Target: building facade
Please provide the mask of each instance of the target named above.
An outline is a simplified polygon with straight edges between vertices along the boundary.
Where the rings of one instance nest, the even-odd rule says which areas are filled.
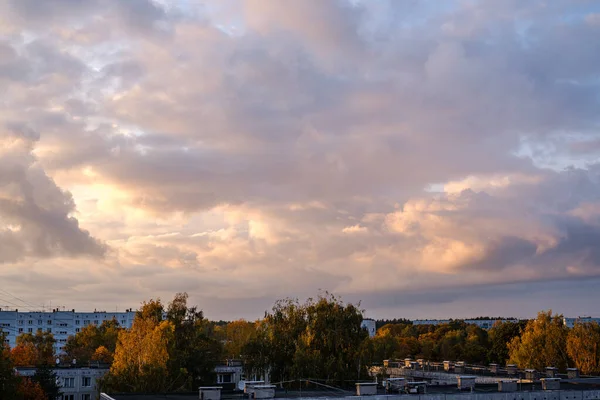
[[[244,384],[246,382],[261,382],[267,384],[270,382],[269,375],[269,370],[265,371],[261,374],[255,374],[251,376],[247,376],[244,372],[243,362],[241,360],[229,359],[222,364],[215,367],[216,381],[217,386],[221,387],[228,390],[243,390]]]
[[[104,376],[109,370],[108,366],[96,368],[60,367],[53,369],[57,376],[57,382],[61,388],[62,395],[59,400],[96,400],[99,394],[99,389],[98,380]],[[18,367],[16,369],[18,374],[22,376],[31,377],[35,374],[37,368],[31,367]]]
[[[5,341],[11,348],[16,346],[16,338],[23,333],[29,333],[34,334],[39,331],[51,332],[56,340],[55,350],[57,354],[62,353],[62,349],[66,342],[68,337],[77,333],[84,327],[91,324],[99,326],[104,321],[115,319],[122,327],[131,328],[135,315],[135,311],[129,310],[125,312],[111,312],[99,311],[89,312],[63,311],[55,310],[51,312],[29,311],[21,311],[17,310],[0,310],[0,329],[6,333]]]
[[[496,322],[512,322],[514,323],[519,321],[518,319],[510,318],[506,318],[502,319],[471,319],[461,320],[468,324],[475,325],[482,329],[486,330],[491,329]],[[446,319],[440,320],[434,319],[429,320],[412,320],[413,325],[438,325],[450,323],[453,320]],[[453,321],[459,321],[458,319]]]
[[[600,318],[591,317],[587,316],[579,316],[581,317],[571,318],[563,318],[563,322],[565,326],[569,328],[573,328],[577,323],[583,324],[584,323],[594,323],[600,324]]]
[[[365,329],[368,331],[369,335],[371,338],[375,336],[376,332],[376,321],[372,319],[364,319],[361,323],[361,328]]]

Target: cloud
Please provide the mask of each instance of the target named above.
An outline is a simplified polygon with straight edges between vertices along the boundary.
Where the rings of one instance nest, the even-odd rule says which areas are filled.
[[[36,163],[31,151],[39,137],[38,133],[23,123],[8,122],[0,134],[1,149],[0,154],[0,232],[2,247],[0,262],[4,263],[18,261],[26,257],[45,258],[57,255],[79,256],[84,255],[99,257],[105,253],[105,246],[80,228],[77,220],[70,215],[75,211],[74,202],[70,195],[59,188],[55,184]]]
[[[598,6],[565,1],[516,3],[452,2],[438,8],[424,2],[296,1],[283,7],[276,2],[231,0],[214,2],[106,1],[48,0],[41,6],[31,1],[10,1],[0,5],[0,82],[5,89],[0,116],[3,128],[0,167],[0,247],[7,280],[24,288],[27,278],[18,273],[26,259],[38,274],[63,262],[57,273],[65,277],[76,272],[95,282],[68,281],[68,287],[51,294],[79,304],[87,304],[80,293],[112,292],[114,300],[141,300],[148,294],[206,287],[200,299],[219,298],[226,304],[263,304],[269,297],[313,295],[318,288],[366,298],[397,291],[422,290],[425,297],[445,286],[483,288],[496,283],[535,282],[598,276],[599,259],[595,247],[599,223],[597,77],[600,58],[596,42]],[[80,256],[91,256],[95,261],[77,262]]]

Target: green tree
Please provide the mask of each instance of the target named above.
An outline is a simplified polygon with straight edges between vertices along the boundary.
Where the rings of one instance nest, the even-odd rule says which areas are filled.
[[[376,336],[371,339],[373,352],[372,357],[373,362],[381,362],[386,359],[395,358],[398,350],[398,342],[396,338],[391,332],[391,330],[387,328],[387,325],[377,331]]]
[[[360,325],[363,318],[361,310],[353,304],[346,304],[334,296],[327,293],[316,300],[309,299],[302,305],[296,300],[287,299],[277,301],[272,309],[258,325],[252,339],[244,347],[246,366],[250,373],[261,374],[269,367],[272,381],[283,381],[291,379],[315,376],[320,376],[332,383],[345,384],[347,380],[354,380],[366,376],[366,362],[368,358],[364,351],[368,334]]]
[[[187,303],[188,293],[177,293],[169,306],[167,312],[167,319],[174,328],[174,339],[169,348],[169,369],[172,379],[169,389],[193,390],[201,384],[210,384],[214,382],[214,369],[222,354],[222,344],[215,339],[212,331],[213,327],[203,316],[203,312],[196,307],[189,307]]]
[[[5,344],[5,333],[0,330],[0,399],[10,399],[17,398],[16,394],[18,382],[14,374],[12,360],[11,360],[9,348]]]
[[[595,323],[577,323],[569,332],[567,336],[567,352],[577,368],[584,374],[595,374],[600,373],[600,326]]]
[[[32,378],[32,382],[38,384],[46,395],[48,399],[58,399],[61,394],[60,388],[57,383],[57,377],[56,373],[52,370],[52,364],[44,363],[37,366],[36,372]]]
[[[514,338],[519,336],[527,323],[521,322],[514,322],[506,321],[496,323],[489,331],[489,347],[488,358],[490,362],[505,365],[509,357],[508,345]]]
[[[563,324],[562,315],[552,315],[551,310],[546,312],[540,312],[535,320],[529,321],[520,337],[514,337],[508,346],[510,361],[522,368],[532,368],[540,370],[548,366],[554,366],[560,369],[566,368],[568,361],[568,357],[566,349],[566,342],[568,330]]]
[[[292,376],[293,362],[296,352],[296,348],[300,337],[306,329],[306,308],[296,300],[284,299],[276,302],[271,312],[266,314],[262,324],[261,323],[253,340],[248,343],[245,349],[246,365],[249,375],[255,374],[260,375],[264,374],[266,368],[270,368],[272,381],[288,381]]]

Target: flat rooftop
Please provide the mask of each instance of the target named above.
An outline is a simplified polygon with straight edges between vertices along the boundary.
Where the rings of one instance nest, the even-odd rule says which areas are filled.
[[[275,394],[275,398],[279,399],[318,398],[358,398],[353,390],[332,389],[322,390],[310,389],[301,391],[297,389],[292,390],[288,390],[277,388]],[[109,394],[116,400],[182,400],[197,399],[199,396],[198,392],[187,392],[189,393],[166,394]],[[549,392],[554,393],[576,391],[586,391],[591,390],[600,392],[600,381],[594,380],[596,382],[578,383],[571,383],[561,382],[560,390]],[[423,396],[441,394],[467,394],[472,393],[468,390],[459,391],[456,385],[441,385],[439,386],[427,386],[427,394],[421,394],[420,400],[424,400]],[[545,393],[542,389],[539,383],[522,383],[518,385],[518,392],[502,392],[502,394],[509,393]],[[386,393],[384,389],[379,384],[376,396],[360,396],[375,399],[381,396],[386,396],[389,400],[393,397],[403,398],[412,397],[419,398],[417,394]],[[498,384],[482,384],[475,386],[473,394],[487,394],[498,393]],[[241,392],[227,391],[223,390],[221,399],[228,400],[247,399],[248,397]]]

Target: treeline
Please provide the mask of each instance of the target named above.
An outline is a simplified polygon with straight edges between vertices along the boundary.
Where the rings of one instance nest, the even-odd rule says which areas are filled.
[[[446,324],[434,325],[388,324],[381,327],[370,343],[373,363],[386,359],[421,358],[433,361],[459,360],[475,364],[496,363],[502,365],[512,362],[521,368],[531,368],[542,370],[549,365],[563,370],[568,367],[576,367],[584,374],[600,374],[600,327],[595,323],[578,324],[571,330],[564,325],[562,315],[552,315],[551,311],[539,313],[536,319],[528,321],[512,322],[498,322],[488,331],[458,320]]]
[[[459,360],[475,364],[495,363],[499,364],[514,363],[523,368],[535,368],[576,366],[585,374],[600,374],[600,327],[596,324],[581,324],[570,330],[563,325],[562,316],[542,311],[535,320],[518,322],[500,322],[488,331],[458,320],[440,325],[413,325],[409,320],[391,320],[379,328],[374,338],[369,338],[367,331],[361,328],[363,313],[358,305],[348,304],[329,293],[304,302],[288,299],[278,301],[262,320],[254,321],[212,322],[204,318],[202,311],[189,305],[187,293],[180,293],[166,306],[159,300],[151,300],[142,304],[130,329],[124,329],[115,321],[105,321],[101,326],[89,325],[69,338],[60,359],[69,364],[105,363],[111,366],[109,372],[101,381],[102,390],[116,392],[168,392],[191,391],[202,385],[215,384],[214,367],[224,359],[242,359],[246,376],[259,378],[268,374],[272,382],[282,382],[305,378],[321,379],[332,385],[344,386],[368,377],[368,366],[381,363],[385,359],[421,358],[433,361]],[[0,398],[24,398],[38,400],[53,398],[59,389],[51,370],[55,340],[48,332],[20,335],[13,350],[3,347],[0,360]],[[15,376],[14,366],[38,366],[38,373],[33,380]]]

